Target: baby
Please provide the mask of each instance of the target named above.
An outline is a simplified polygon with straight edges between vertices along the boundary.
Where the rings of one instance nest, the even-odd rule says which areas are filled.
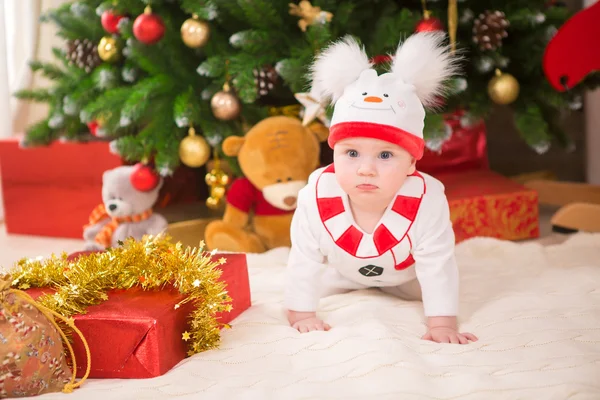
[[[316,316],[319,299],[333,294],[376,286],[383,291],[410,300],[422,300],[428,329],[423,339],[444,343],[466,344],[478,339],[470,333],[460,333],[457,326],[458,300],[458,273],[454,255],[455,240],[443,185],[437,179],[416,170],[416,161],[422,157],[424,148],[423,131],[425,113],[424,106],[433,105],[442,92],[442,83],[457,72],[457,60],[443,44],[445,37],[442,33],[415,33],[399,46],[388,73],[378,75],[365,53],[353,39],[347,38],[325,49],[312,66],[312,85],[335,104],[328,142],[334,151],[334,164],[313,172],[306,187],[301,190],[291,229],[291,250],[287,268],[285,304],[290,325],[299,331],[329,330],[330,326]]]

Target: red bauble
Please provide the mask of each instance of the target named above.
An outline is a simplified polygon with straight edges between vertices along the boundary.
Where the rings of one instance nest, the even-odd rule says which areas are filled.
[[[114,14],[112,10],[107,10],[102,13],[101,19],[101,23],[104,29],[111,34],[115,34],[119,32],[118,27],[119,21],[125,16],[121,15]]]
[[[443,31],[444,29],[443,23],[437,18],[433,17],[429,17],[423,19],[418,22],[415,28],[415,32],[426,32],[439,31]]]
[[[135,189],[143,192],[153,190],[159,184],[160,178],[156,172],[152,168],[145,164],[141,163],[137,163],[134,168],[130,176],[130,180],[132,185]]]
[[[99,125],[97,121],[92,121],[88,123],[87,124],[88,128],[90,132],[93,136],[97,136],[97,130],[99,127]]]
[[[148,45],[157,43],[163,36],[165,32],[165,26],[161,17],[156,14],[151,13],[151,11],[147,11],[143,14],[139,15],[134,22],[133,28],[133,32],[136,38],[141,42]]]

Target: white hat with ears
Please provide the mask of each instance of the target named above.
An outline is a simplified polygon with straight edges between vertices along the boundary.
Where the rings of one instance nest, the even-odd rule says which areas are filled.
[[[423,132],[425,113],[425,107],[435,106],[437,98],[444,93],[444,81],[457,73],[459,57],[449,51],[449,46],[444,44],[446,35],[442,32],[421,32],[409,36],[404,42],[400,42],[392,61],[389,72],[378,75],[365,52],[353,38],[348,36],[330,46],[322,51],[311,67],[312,88],[326,101],[330,100],[335,105],[330,127],[329,144],[332,149],[338,141],[351,137],[366,137],[379,139],[399,145],[410,153],[417,160],[422,157],[424,148]]]

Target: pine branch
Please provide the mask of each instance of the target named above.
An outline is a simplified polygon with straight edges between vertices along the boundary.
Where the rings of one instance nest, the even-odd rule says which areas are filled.
[[[178,127],[183,127],[195,125],[200,122],[200,105],[197,100],[197,97],[192,87],[189,87],[188,90],[178,95],[174,102],[173,118]]]
[[[515,109],[515,124],[521,136],[529,146],[533,147],[550,141],[550,136],[548,133],[548,126],[543,116],[540,108],[536,104],[532,104],[523,109]]]
[[[53,130],[48,126],[48,121],[49,120],[45,119],[33,125],[28,128],[26,132],[26,136],[24,142],[24,146],[44,146],[50,144],[55,138],[53,134]]]
[[[159,75],[159,76],[148,78],[139,82],[131,88],[131,94],[123,106],[121,113],[121,126],[127,126],[133,122],[138,122],[150,105],[151,101],[164,94],[168,93],[173,89],[174,85],[171,79],[165,75]]]
[[[24,100],[29,100],[41,103],[51,102],[55,98],[53,93],[49,89],[45,89],[41,88],[42,89],[25,89],[17,91],[13,94],[16,98]]]
[[[66,39],[88,38],[93,41],[98,41],[103,37],[105,33],[99,21],[89,21],[78,17],[74,15],[70,11],[59,10],[50,10],[47,14],[43,16],[42,21],[53,21],[59,28],[57,35]]]
[[[30,61],[29,66],[33,72],[41,71],[44,76],[50,79],[55,80],[59,80],[67,77],[66,73],[55,65],[39,61]]]
[[[196,14],[200,19],[207,20],[212,20],[217,17],[218,10],[217,6],[211,1],[187,0],[182,0],[182,4],[181,6],[187,13],[192,14]]]
[[[250,1],[242,0],[238,0],[238,6],[242,9],[247,20],[251,25],[259,29],[271,29],[278,30],[283,27],[283,22],[280,16],[276,12],[271,3],[271,0],[254,0]]]

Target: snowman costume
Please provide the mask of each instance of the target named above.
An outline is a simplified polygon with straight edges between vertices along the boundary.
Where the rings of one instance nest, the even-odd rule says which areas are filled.
[[[355,223],[347,195],[337,183],[334,164],[313,172],[307,184],[300,192],[291,227],[291,249],[286,271],[285,308],[299,312],[316,312],[321,297],[341,291],[377,287],[389,292],[416,281],[420,287],[425,316],[456,316],[458,312],[458,271],[454,254],[455,239],[443,185],[433,177],[417,171],[408,177],[387,208],[372,233],[365,232]],[[312,66],[312,85],[325,98],[330,98],[335,105],[330,127],[329,145],[333,148],[337,141],[351,137],[366,137],[384,140],[401,146],[417,160],[422,157],[424,148],[423,131],[426,106],[433,105],[442,92],[442,82],[457,72],[457,59],[443,44],[445,37],[442,33],[428,32],[413,34],[399,45],[388,73],[378,75],[365,53],[353,39],[346,38],[324,50]]]

